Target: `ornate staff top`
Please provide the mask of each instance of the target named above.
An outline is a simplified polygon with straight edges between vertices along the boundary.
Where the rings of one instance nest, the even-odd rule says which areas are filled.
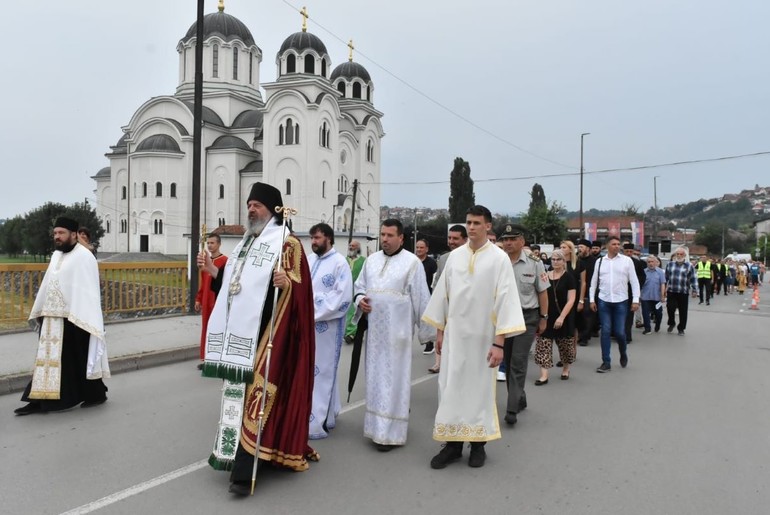
[[[205,252],[206,250],[207,228],[205,222],[201,227],[200,240],[199,245],[200,243],[200,248],[201,252]]]
[[[284,222],[288,220],[292,216],[297,214],[298,210],[294,208],[286,206],[275,206],[275,212],[282,214]]]

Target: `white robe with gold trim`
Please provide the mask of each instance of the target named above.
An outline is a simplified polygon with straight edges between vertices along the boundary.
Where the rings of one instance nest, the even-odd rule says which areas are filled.
[[[508,256],[494,244],[488,243],[474,252],[467,244],[452,251],[434,290],[433,295],[423,316],[424,321],[444,331],[439,378],[439,403],[433,430],[433,439],[440,441],[458,441],[481,442],[501,438],[495,400],[497,367],[490,369],[486,357],[497,335],[512,336],[522,333],[526,330],[514,274]]]
[[[430,296],[422,263],[413,253],[403,250],[392,256],[388,256],[381,251],[368,257],[355,284],[355,297],[357,305],[364,294],[369,300],[372,310],[368,317],[365,366],[366,378],[366,411],[364,425],[364,435],[376,443],[388,445],[402,445],[406,443],[411,389],[411,365],[412,347],[416,334],[421,343],[435,339],[435,329],[420,321]],[[359,309],[354,320],[361,316]]]

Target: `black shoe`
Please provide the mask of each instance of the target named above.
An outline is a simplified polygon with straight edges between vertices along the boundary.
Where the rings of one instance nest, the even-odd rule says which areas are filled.
[[[710,302],[708,300],[706,303],[707,306],[710,306]]]
[[[673,325],[669,325],[667,329],[668,334],[669,333],[672,333],[674,329],[675,326]]]
[[[651,330],[646,329],[641,333],[644,335],[650,334],[651,332]]]
[[[447,442],[436,456],[433,457],[430,463],[431,468],[436,469],[442,469],[452,462],[456,461],[462,457],[462,442]]]
[[[660,331],[660,324],[656,324],[654,330],[656,333]]]
[[[429,355],[433,353],[434,351],[434,343],[432,342],[427,342],[423,351],[424,356],[425,355]]]
[[[596,370],[597,373],[602,373],[609,372],[611,369],[611,365],[607,363],[602,363]]]
[[[579,345],[584,347],[588,345],[588,341],[584,340],[580,340],[578,343]]]
[[[249,496],[251,492],[250,482],[244,481],[234,481],[230,483],[228,491],[238,496]]]
[[[563,363],[562,361],[558,361],[555,366],[558,367],[563,367]]]
[[[702,305],[703,303],[703,301],[699,301],[699,305]]]
[[[685,335],[685,331],[683,330],[679,330],[678,333],[679,336],[683,336]]]
[[[88,408],[97,406],[103,404],[107,401],[107,397],[105,396],[104,398],[99,400],[93,401],[85,401],[81,404],[81,408]]]
[[[620,357],[620,364],[622,368],[626,368],[626,367],[628,363],[628,359],[627,355],[625,355]]]
[[[14,412],[17,416],[23,416],[31,414],[39,413],[43,413],[43,411],[40,404],[36,402],[31,402],[26,405],[22,407],[15,409]]]
[[[380,452],[388,452],[392,450],[398,446],[394,445],[390,445],[377,443],[375,442],[374,444],[376,449]]]
[[[484,443],[471,443],[471,447],[469,459],[468,464],[471,467],[478,468],[483,466],[485,462],[486,457],[486,453],[484,447]]]
[[[538,379],[533,383],[537,386],[544,385],[548,383],[548,379],[542,380]]]
[[[504,418],[505,422],[510,426],[516,425],[517,421],[517,413],[507,412]]]

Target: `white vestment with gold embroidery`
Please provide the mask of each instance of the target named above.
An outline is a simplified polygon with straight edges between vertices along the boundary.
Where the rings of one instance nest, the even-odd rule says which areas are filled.
[[[388,445],[402,445],[406,443],[411,389],[411,367],[412,347],[416,335],[421,343],[435,339],[435,329],[420,321],[430,296],[422,263],[413,253],[403,250],[389,257],[381,251],[367,258],[355,285],[355,296],[357,305],[365,294],[373,310],[368,315],[365,367],[366,383],[366,411],[364,425],[364,435],[376,443]],[[355,320],[361,316],[359,307]]]
[[[440,441],[482,442],[501,438],[495,400],[497,367],[491,369],[486,359],[496,335],[513,336],[522,333],[526,330],[514,274],[508,256],[499,248],[489,242],[474,252],[467,243],[451,252],[423,317],[424,321],[444,331],[439,377],[439,404],[434,423],[433,438]]]
[[[28,319],[42,326],[33,376],[30,399],[59,399],[60,363],[64,319],[90,334],[86,375],[88,379],[110,378],[110,372],[107,357],[101,300],[101,292],[98,265],[92,253],[79,243],[69,252],[55,251],[52,255]]]

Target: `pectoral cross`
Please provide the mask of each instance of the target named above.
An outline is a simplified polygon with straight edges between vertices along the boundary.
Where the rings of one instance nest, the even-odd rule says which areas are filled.
[[[249,256],[254,258],[253,265],[261,267],[266,260],[271,262],[276,253],[268,252],[270,246],[262,241],[258,249],[252,249]]]
[[[307,20],[309,17],[307,9],[304,5],[301,10],[300,13],[303,17],[302,28],[302,32],[307,32]]]

